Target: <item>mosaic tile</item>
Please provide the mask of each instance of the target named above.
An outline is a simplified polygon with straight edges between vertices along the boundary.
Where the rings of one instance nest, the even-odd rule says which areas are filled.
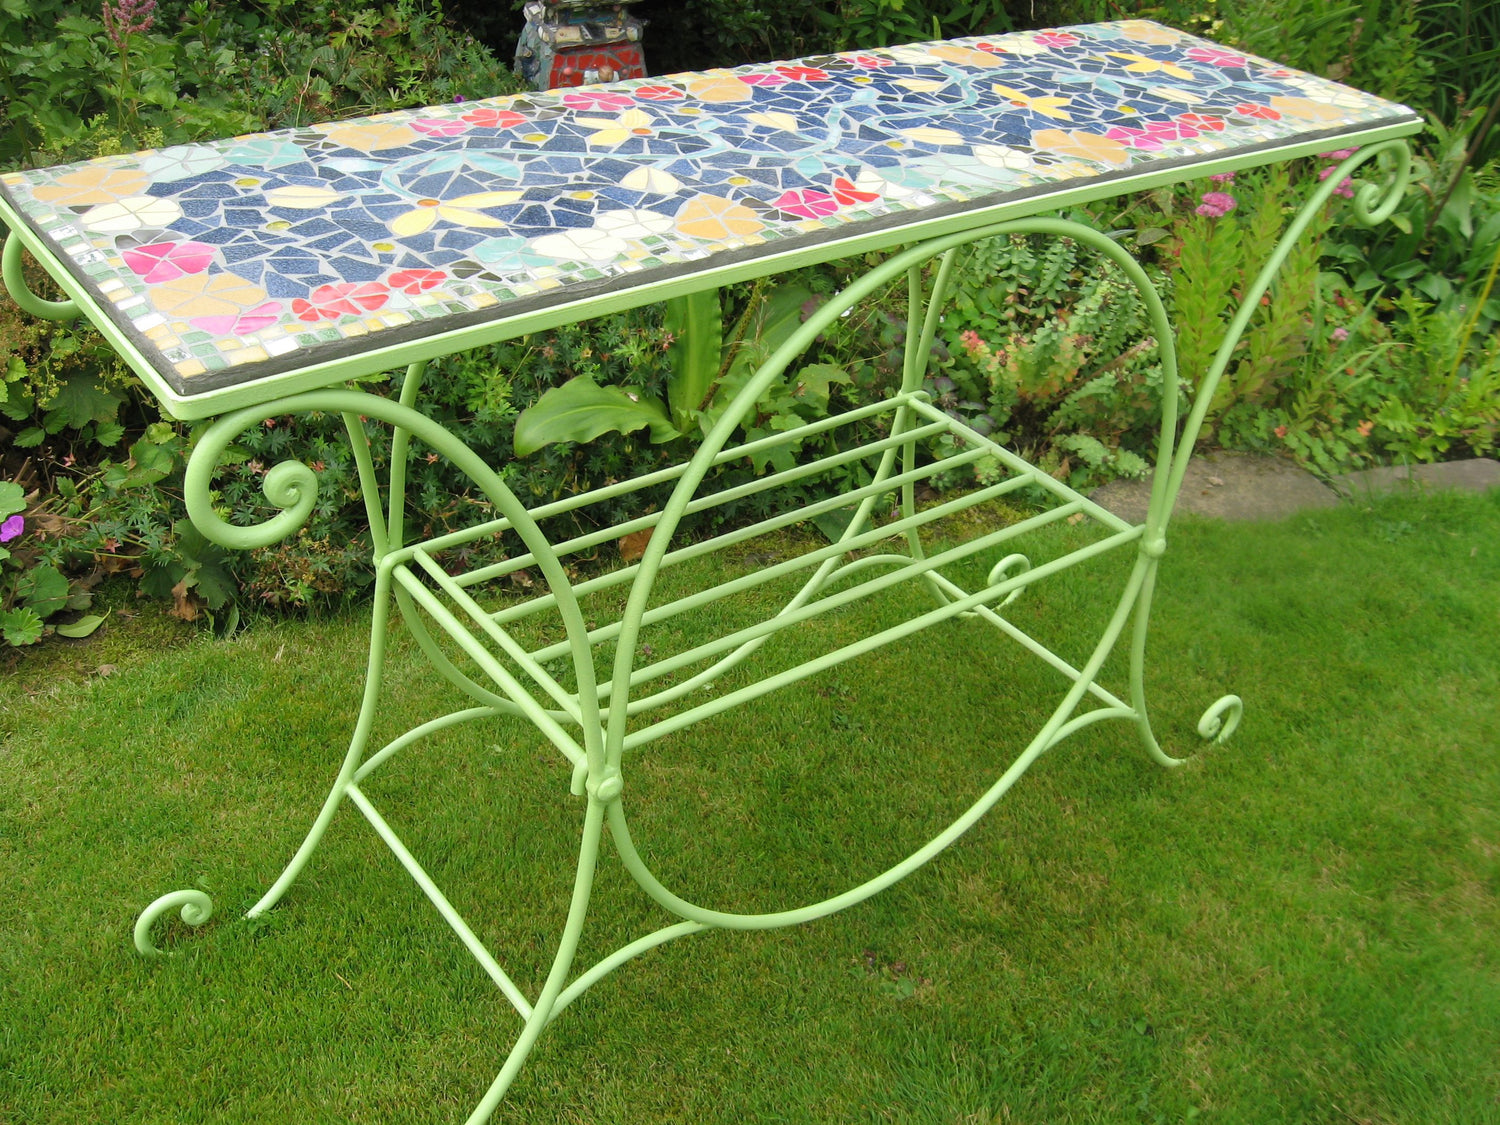
[[[928,208],[978,207],[1173,162],[1241,153],[1311,135],[1329,137],[1417,119],[1407,108],[1145,21],[1120,22],[898,47],[420,109],[0,176],[0,192],[75,269],[170,384],[191,395],[195,379],[236,384],[475,320],[480,309],[495,319],[545,301],[647,282],[653,271],[681,271],[721,250],[762,247],[761,253],[845,237],[861,222],[913,222]]]

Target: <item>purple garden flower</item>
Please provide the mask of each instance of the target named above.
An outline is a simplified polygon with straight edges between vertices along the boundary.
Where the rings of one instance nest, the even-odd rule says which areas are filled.
[[[1213,218],[1217,218],[1225,216],[1237,206],[1237,200],[1230,194],[1223,192],[1207,192],[1201,198],[1201,203],[1196,209],[1196,213],[1202,216]]]
[[[1232,171],[1228,172],[1215,174],[1208,177],[1211,182],[1223,185],[1232,184],[1235,180],[1236,174]]]
[[[5,543],[20,536],[24,529],[24,519],[19,513],[10,517],[0,524],[0,543]]]

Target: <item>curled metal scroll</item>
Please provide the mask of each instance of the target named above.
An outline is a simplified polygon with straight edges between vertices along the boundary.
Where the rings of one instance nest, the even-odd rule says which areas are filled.
[[[1201,737],[1221,744],[1227,741],[1238,727],[1244,708],[1242,699],[1238,695],[1229,694],[1219,699],[1207,709],[1199,721],[1197,728]]]
[[[1410,180],[1412,166],[1410,148],[1404,141],[1393,141],[1359,150],[1340,164],[1335,172],[1327,178],[1336,184],[1341,184],[1347,172],[1374,157],[1387,169],[1384,183],[1364,183],[1357,188],[1351,201],[1351,208],[1356,220],[1365,226],[1373,226],[1388,219],[1402,199]]]
[[[158,948],[152,940],[151,930],[157,920],[171,911],[180,907],[180,917],[186,924],[196,927],[208,921],[213,913],[213,905],[209,896],[202,891],[189,889],[172,892],[157,898],[141,913],[134,928],[134,943],[137,950],[144,956],[175,956]]]

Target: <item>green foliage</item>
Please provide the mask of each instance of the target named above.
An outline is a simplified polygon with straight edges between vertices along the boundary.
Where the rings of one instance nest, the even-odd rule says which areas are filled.
[[[667,388],[667,399],[673,422],[678,430],[686,432],[694,422],[696,413],[706,405],[721,371],[723,342],[721,302],[717,291],[707,290],[672,299],[664,304],[663,330],[670,343],[668,350],[671,372]]]
[[[11,648],[31,645],[58,628],[67,629],[70,636],[86,636],[103,618],[81,618],[67,624],[49,620],[61,613],[86,609],[92,600],[89,584],[70,581],[59,567],[55,551],[48,551],[38,513],[30,507],[31,499],[20,484],[12,481],[0,481],[0,641]]]
[[[995,34],[1012,30],[1017,26],[1004,0],[840,0],[819,14],[824,26],[835,38],[838,49],[861,47],[881,47],[925,40],[983,34]]]
[[[275,0],[263,5],[223,8],[204,0],[162,5],[141,30],[113,36],[100,19],[53,0],[29,4],[0,3],[0,100],[7,124],[0,131],[0,164],[45,164],[402,107],[507,93],[519,88],[509,69],[473,38],[449,26],[439,4],[411,0],[350,8],[322,0],[308,5]]]
[[[1426,104],[1433,88],[1433,74],[1443,55],[1424,42],[1418,14],[1430,6],[1411,0],[1219,0],[1062,0],[1048,14],[1057,24],[1128,18],[1149,18],[1223,44],[1349,84],[1379,95],[1419,106]]]
[[[553,442],[587,442],[606,432],[629,434],[648,427],[652,441],[660,442],[681,436],[681,432],[674,427],[661,403],[624,388],[612,386],[600,387],[586,375],[580,375],[559,387],[548,389],[538,401],[517,419],[515,434],[515,452],[523,457]]]
[[[1056,470],[1077,480],[1141,475],[1153,424],[1159,416],[1161,372],[1149,334],[1143,298],[1113,266],[1082,250],[1072,239],[1045,239],[1016,235],[974,244],[961,252],[953,272],[951,306],[941,327],[951,361],[926,382],[936,404],[981,432],[1038,453],[1051,449]]]

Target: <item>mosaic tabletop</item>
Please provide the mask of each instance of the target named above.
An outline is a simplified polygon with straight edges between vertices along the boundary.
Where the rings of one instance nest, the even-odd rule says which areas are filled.
[[[604,291],[637,288],[721,262],[844,239],[860,228],[899,228],[1028,197],[1040,202],[1079,185],[1238,156],[1245,162],[1300,141],[1368,133],[1383,126],[1418,127],[1411,109],[1148,22],[1129,21],[898,47],[455,104],[99,159],[0,176],[0,193],[134,346],[160,383],[188,397]]]

